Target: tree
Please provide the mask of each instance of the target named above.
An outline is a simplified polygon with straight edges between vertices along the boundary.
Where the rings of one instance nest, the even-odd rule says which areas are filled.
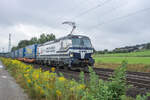
[[[33,44],[39,43],[38,42],[38,41],[37,37],[34,37],[30,39],[30,45]]]
[[[46,39],[46,37],[44,33],[42,34],[41,34],[39,39],[38,42],[39,43],[44,43]]]
[[[47,38],[46,36],[48,42],[49,41],[55,40],[55,35],[51,33],[52,34],[47,34]]]
[[[149,42],[146,46],[146,49],[150,49],[150,44]]]
[[[17,46],[13,46],[11,50],[12,51],[14,51],[18,49]]]
[[[38,42],[39,43],[46,43],[44,42],[55,40],[55,35],[51,33],[52,34],[47,34],[46,36],[43,32],[43,34],[41,34],[39,39]]]
[[[104,49],[104,53],[108,53],[108,49]]]
[[[15,46],[10,50],[12,51],[17,50],[17,49],[26,47],[26,46],[34,44],[39,44],[40,43],[41,44],[46,42],[49,41],[55,40],[55,35],[51,33],[52,34],[43,34],[45,33],[41,34],[39,40],[37,37],[33,37],[29,40],[23,40],[19,41],[18,46],[15,47]]]
[[[18,46],[18,48],[22,48],[28,45],[30,45],[30,41],[28,40],[21,40],[18,44],[17,48]]]

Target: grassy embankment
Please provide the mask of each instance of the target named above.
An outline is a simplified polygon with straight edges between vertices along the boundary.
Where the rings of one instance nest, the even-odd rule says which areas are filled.
[[[143,51],[136,52],[126,53],[122,53],[106,54],[96,54],[94,55],[95,63],[95,67],[102,68],[109,68],[114,69],[118,67],[116,66],[120,66],[122,61],[124,60],[128,62],[128,65],[127,70],[132,71],[146,72],[150,72],[150,50],[147,50]]]

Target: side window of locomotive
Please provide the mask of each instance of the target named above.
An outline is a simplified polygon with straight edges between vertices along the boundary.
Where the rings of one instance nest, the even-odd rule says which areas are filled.
[[[67,49],[72,45],[72,41],[69,39],[68,39],[64,41],[64,48]]]
[[[70,47],[72,43],[71,40],[65,40],[61,41],[61,50],[65,50],[69,48]]]
[[[72,40],[68,39],[67,42],[67,44],[68,42],[67,47],[70,47],[72,44]]]

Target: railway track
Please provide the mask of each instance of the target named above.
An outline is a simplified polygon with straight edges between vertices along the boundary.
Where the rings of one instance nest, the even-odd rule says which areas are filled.
[[[145,88],[146,90],[150,90],[150,77],[145,75],[143,77],[140,73],[140,75],[136,74],[137,75],[133,74],[127,72],[126,77],[128,85],[129,84],[135,86],[133,87],[141,88]],[[113,72],[107,71],[101,71],[99,68],[98,72],[96,69],[94,69],[97,75],[99,75],[99,78],[104,80],[108,80],[109,82],[109,78],[113,75]],[[71,76],[71,78],[80,79],[78,77],[80,72],[72,71],[73,70],[66,71],[61,69],[61,70],[58,71],[61,72],[66,75],[66,74]],[[86,77],[84,78],[88,79],[89,76],[88,73],[85,73],[85,74]]]
[[[150,90],[150,73],[133,72],[132,72],[127,72],[126,75],[127,83],[134,86],[135,87],[140,88],[144,88],[148,90]],[[94,70],[99,77],[101,79],[109,81],[109,79],[113,74],[114,70],[110,69],[100,68],[94,68]],[[79,77],[80,71],[78,70],[69,70],[59,69],[55,71],[58,73],[60,72],[63,73],[66,78],[71,78],[69,79],[73,78],[77,80],[79,79]],[[44,70],[50,70],[50,67],[44,66],[44,67],[41,65],[35,64],[31,64],[36,68],[42,68]],[[85,77],[88,81],[89,74],[87,73],[85,73]]]
[[[135,98],[137,96],[135,95],[142,94],[147,94],[145,93],[150,92],[150,73],[133,72],[132,72],[127,72],[126,76],[127,80],[127,84],[135,86],[131,88],[126,92],[127,95]],[[79,76],[80,72],[79,70],[70,70],[60,69],[56,69],[56,73],[62,73],[64,76],[65,77],[69,79],[72,79],[79,80]],[[109,77],[111,77],[114,71],[115,70],[100,68],[94,68],[94,72],[95,71],[98,76],[99,74],[99,78],[104,80],[109,81]],[[45,71],[50,71],[50,67],[41,65],[34,64],[30,64],[35,68],[40,68]],[[89,79],[89,73],[85,73],[85,80],[88,81]]]
[[[150,73],[146,73],[136,72],[127,72],[126,75],[127,83],[130,84],[134,85],[136,87],[140,88],[144,88],[150,90]],[[95,72],[101,77],[103,78],[104,76],[104,79],[108,80],[109,77],[112,76],[112,75],[114,71],[110,69],[98,68],[94,68]]]

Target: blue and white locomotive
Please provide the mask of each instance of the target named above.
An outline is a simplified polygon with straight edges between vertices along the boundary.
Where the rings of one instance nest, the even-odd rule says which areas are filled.
[[[37,50],[36,62],[43,64],[51,65],[59,67],[63,67],[62,66],[70,68],[73,67],[78,67],[87,68],[89,66],[93,66],[94,64],[94,59],[92,57],[93,51],[93,47],[90,40],[87,36],[79,35],[68,35],[68,36],[58,39],[57,39],[53,41],[47,42],[43,44],[38,45]]]
[[[55,66],[59,68],[60,67],[71,68],[75,67],[84,68],[87,70],[88,66],[93,66],[94,64],[94,60],[92,57],[92,56],[94,49],[89,38],[87,36],[79,35],[74,35],[72,34],[74,30],[76,27],[74,22],[65,22],[62,24],[68,24],[72,26],[73,26],[73,28],[70,34],[64,37],[51,41],[41,44],[36,44],[30,45],[15,51],[11,52],[11,57],[22,61],[27,62],[33,63],[33,62],[42,64]]]

